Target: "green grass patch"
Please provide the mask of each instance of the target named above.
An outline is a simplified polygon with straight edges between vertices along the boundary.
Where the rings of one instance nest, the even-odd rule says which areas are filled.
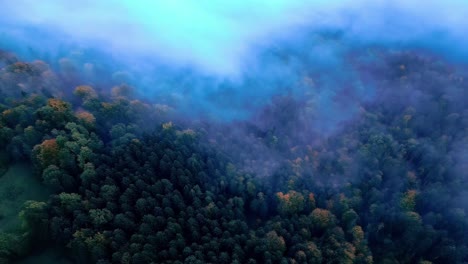
[[[25,201],[29,200],[46,201],[50,193],[46,187],[33,175],[31,166],[27,164],[16,164],[11,166],[4,175],[0,177],[0,231],[6,232],[13,231],[19,228],[21,223],[20,223],[18,215]]]

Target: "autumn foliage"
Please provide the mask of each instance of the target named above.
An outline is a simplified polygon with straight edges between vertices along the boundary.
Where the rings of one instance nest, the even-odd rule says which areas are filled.
[[[36,153],[36,158],[42,168],[46,168],[48,166],[53,164],[57,164],[58,160],[59,147],[56,141],[56,139],[49,139],[44,141],[39,145],[34,148],[34,152]]]

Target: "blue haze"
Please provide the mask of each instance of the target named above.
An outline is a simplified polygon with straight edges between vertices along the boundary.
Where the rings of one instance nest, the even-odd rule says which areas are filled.
[[[359,78],[356,69],[345,60],[348,53],[373,47],[423,49],[463,64],[468,58],[467,35],[464,29],[468,28],[468,4],[460,0],[436,1],[397,0],[393,1],[375,0],[311,1],[297,0],[174,0],[170,1],[130,0],[117,1],[9,0],[3,2],[0,12],[0,48],[14,50],[26,59],[42,58],[56,68],[58,59],[73,53],[78,69],[85,63],[101,64],[110,72],[127,71],[131,77],[127,81],[136,87],[143,97],[168,104],[186,114],[198,117],[209,117],[219,120],[246,119],[277,95],[290,95],[299,99],[307,97],[319,129],[330,130],[336,123],[349,118],[356,112],[360,101],[372,99],[373,87]],[[336,100],[345,87],[352,90],[353,101]],[[83,78],[83,82],[94,84],[96,80]]]

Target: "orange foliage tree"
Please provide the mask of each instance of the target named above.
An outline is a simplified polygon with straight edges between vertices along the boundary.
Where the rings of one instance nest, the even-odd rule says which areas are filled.
[[[94,115],[91,113],[87,111],[80,111],[75,114],[75,115],[78,119],[83,122],[85,126],[90,127],[94,127],[96,119]]]
[[[83,99],[84,101],[97,98],[97,94],[95,90],[91,86],[85,85],[81,85],[77,87],[76,87],[74,91],[74,94],[79,97]]]
[[[34,148],[33,152],[35,157],[39,164],[38,164],[41,168],[45,168],[51,165],[57,164],[58,162],[59,147],[56,141],[56,139],[47,139],[49,140],[44,140],[40,145],[36,145]]]
[[[304,209],[305,201],[305,200],[302,194],[295,191],[288,191],[288,193],[284,194],[281,192],[277,193],[277,197],[279,201],[279,205],[278,209],[281,214],[295,214],[300,212]]]

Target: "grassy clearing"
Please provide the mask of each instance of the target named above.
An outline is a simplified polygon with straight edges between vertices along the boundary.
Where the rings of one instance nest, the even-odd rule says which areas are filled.
[[[22,208],[24,201],[31,200],[46,201],[49,195],[49,192],[33,174],[31,166],[27,164],[16,164],[11,166],[8,170],[0,179],[0,231],[7,232],[12,231],[20,227],[20,223],[18,215]]]

